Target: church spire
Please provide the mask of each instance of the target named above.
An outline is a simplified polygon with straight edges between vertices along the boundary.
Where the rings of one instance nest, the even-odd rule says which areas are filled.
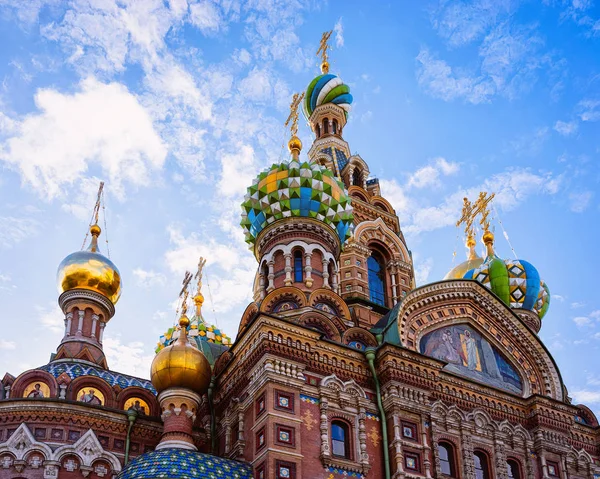
[[[304,92],[302,94],[296,93],[293,96],[290,106],[290,113],[285,123],[285,127],[290,127],[291,138],[288,143],[288,147],[293,159],[298,160],[300,152],[302,148],[302,144],[300,140],[297,136],[298,128],[298,108],[305,95]]]

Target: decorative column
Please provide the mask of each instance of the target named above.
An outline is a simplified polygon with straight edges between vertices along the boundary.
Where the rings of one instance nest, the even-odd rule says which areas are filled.
[[[103,335],[106,324],[105,322],[101,322],[100,325],[100,331],[98,340],[101,344],[103,340]]]
[[[508,467],[506,455],[506,450],[504,441],[500,438],[496,434],[494,438],[495,448],[495,459],[496,477],[499,479],[509,479],[508,472]]]
[[[394,478],[404,478],[404,461],[402,449],[402,443],[401,422],[400,418],[395,411],[392,417],[393,421],[394,433],[394,442],[395,452],[394,457],[396,465],[396,473],[394,474]]]
[[[430,422],[431,426],[432,439],[433,445],[433,449],[432,447],[434,461],[435,473],[435,477],[441,477],[442,472],[441,471],[441,465],[438,450],[439,436],[436,431],[438,427],[435,421],[431,420]]]
[[[474,452],[471,437],[472,439],[472,429],[464,427],[464,423],[461,432],[461,439],[463,462],[463,466],[464,474],[465,478],[475,478],[475,473],[473,457]]]
[[[368,466],[369,464],[369,456],[367,452],[367,439],[365,423],[366,417],[366,411],[362,406],[359,410],[358,420],[359,444],[360,456],[360,461],[363,465]]]
[[[92,322],[91,337],[95,339],[96,337],[96,331],[97,321],[99,320],[99,316],[96,314],[92,314]]]
[[[393,262],[389,262],[388,267],[390,272],[392,291],[392,297],[393,305],[396,305],[398,301],[397,280],[396,281],[397,270],[396,266]]]
[[[274,288],[274,260],[272,259],[270,260],[269,260],[267,264],[268,266],[268,282],[267,293],[271,292]]]
[[[83,323],[85,312],[80,310],[78,312],[78,319],[79,317],[78,324],[78,328],[76,334],[77,336],[81,336],[82,334]]]
[[[65,317],[65,326],[66,330],[65,332],[65,336],[70,336],[71,326],[72,324],[73,312],[68,312]]]
[[[231,440],[232,430],[231,426],[228,422],[225,426],[225,454],[229,454],[229,453],[231,449]]]
[[[5,392],[5,399],[9,399],[10,397],[10,393],[11,387],[10,385],[6,385],[4,388]]]
[[[285,280],[284,282],[285,286],[292,286],[293,282],[292,277],[292,264],[291,266],[292,254],[290,253],[286,253],[285,255],[284,253],[285,263]]]
[[[431,468],[430,453],[431,455],[431,447],[429,444],[427,431],[428,427],[428,422],[424,420],[422,431],[422,440],[424,448],[424,458],[425,474],[427,479],[432,479]]]
[[[338,268],[336,263],[334,262],[333,268],[332,271],[333,275],[332,276],[332,288],[335,293],[339,294],[339,286],[338,275],[339,273]]]
[[[321,448],[321,458],[330,458],[329,432],[329,428],[327,415],[328,403],[326,399],[322,397],[320,404],[321,415],[320,418]]]
[[[328,289],[332,289],[331,288],[329,284],[329,274],[328,267],[329,263],[327,259],[324,258],[322,261],[323,269],[323,274],[322,272],[323,278],[323,287]]]
[[[354,168],[352,165],[349,169],[349,178],[348,176],[350,186],[354,185],[353,184],[353,176]]]
[[[305,283],[306,287],[311,288],[313,283],[312,274],[312,268],[311,264],[312,254],[311,252],[306,252],[305,255],[305,266],[304,270],[305,274]]]

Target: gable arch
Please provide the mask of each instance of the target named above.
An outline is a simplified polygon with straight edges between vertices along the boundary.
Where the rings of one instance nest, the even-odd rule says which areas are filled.
[[[402,344],[411,349],[418,350],[423,335],[440,327],[457,323],[468,323],[504,356],[520,375],[524,386],[522,396],[527,397],[532,394],[539,394],[563,401],[563,382],[556,364],[548,351],[539,338],[501,301],[481,284],[471,280],[453,280],[429,284],[409,292],[400,306],[396,319]]]
[[[307,313],[298,318],[297,323],[298,324],[307,328],[314,328],[324,333],[327,338],[333,341],[340,342],[341,340],[341,334],[339,329],[333,321],[322,314],[316,313]]]
[[[390,214],[395,214],[394,208],[392,206],[386,199],[381,196],[377,195],[376,196],[372,196],[370,203],[374,206],[380,208],[386,212]]]
[[[23,395],[26,389],[31,383],[36,381],[43,382],[49,387],[50,393],[50,397],[58,397],[58,386],[55,377],[46,371],[35,369],[26,371],[17,377],[11,388],[11,397],[21,398]]]
[[[319,288],[311,293],[308,299],[308,305],[315,307],[314,306],[321,302],[331,303],[337,311],[337,315],[347,320],[351,319],[350,311],[344,300],[336,293],[331,290],[323,288]]]
[[[348,187],[348,192],[349,196],[358,198],[366,203],[370,203],[371,196],[369,192],[362,188],[362,186],[354,185],[352,185]]]
[[[254,318],[259,311],[257,304],[253,302],[248,305],[245,310],[242,316],[238,330],[238,334],[241,333]]]
[[[272,312],[275,305],[284,300],[292,301],[297,304],[299,308],[307,306],[306,297],[303,291],[298,288],[292,286],[288,286],[275,289],[264,298],[260,305],[259,312]]]
[[[400,239],[385,223],[382,218],[379,217],[374,220],[360,222],[355,228],[354,233],[355,241],[367,245],[374,242],[378,242],[386,247],[394,257],[394,259],[399,259],[407,263],[412,263],[408,249]]]

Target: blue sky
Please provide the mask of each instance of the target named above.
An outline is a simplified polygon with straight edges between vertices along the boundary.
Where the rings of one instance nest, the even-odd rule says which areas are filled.
[[[303,89],[318,72],[316,52],[321,33],[335,27],[330,68],[350,86],[355,99],[345,137],[381,180],[382,191],[395,207],[414,257],[419,284],[439,280],[464,254],[461,233],[454,226],[465,193],[473,197],[482,189],[495,192],[497,253],[507,258],[513,254],[498,222],[499,217],[518,256],[535,264],[554,295],[540,335],[557,361],[572,397],[600,411],[600,310],[596,286],[600,136],[600,8],[590,0],[521,1],[499,0],[399,2],[329,2],[268,0],[236,1],[0,0],[0,324],[5,333],[0,341],[0,375],[45,364],[62,337],[62,316],[56,304],[55,270],[61,259],[81,246],[100,179],[105,180],[110,254],[122,272],[124,292],[106,332],[105,348],[112,369],[147,377],[156,338],[175,321],[174,307],[183,271],[195,268],[199,254],[207,257],[205,318],[235,336],[242,311],[250,300],[256,262],[245,246],[239,222],[239,206],[246,187],[260,170],[286,157],[284,123],[292,93]],[[312,136],[304,122],[299,128],[306,152]]]

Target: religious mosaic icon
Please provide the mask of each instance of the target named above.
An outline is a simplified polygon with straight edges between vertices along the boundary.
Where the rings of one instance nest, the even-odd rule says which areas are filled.
[[[45,383],[36,381],[29,384],[25,389],[23,396],[25,398],[34,398],[32,399],[46,398],[50,397],[50,392],[49,387]]]
[[[77,394],[77,399],[78,401],[93,405],[104,405],[104,395],[95,388],[82,388]]]
[[[140,398],[136,397],[132,397],[127,400],[124,405],[123,409],[126,410],[132,409],[136,411],[140,415],[144,415],[149,414],[150,408],[146,401]]]

